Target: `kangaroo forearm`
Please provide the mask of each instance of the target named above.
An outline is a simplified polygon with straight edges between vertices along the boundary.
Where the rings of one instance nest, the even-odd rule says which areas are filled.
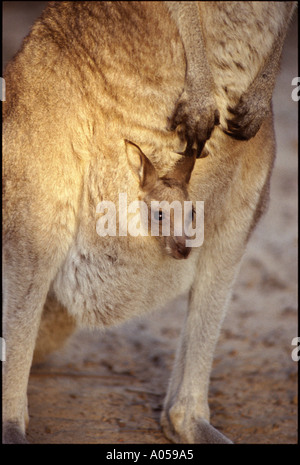
[[[209,138],[214,127],[219,121],[219,114],[213,94],[214,84],[206,56],[205,48],[202,33],[198,6],[197,2],[165,2],[178,28],[179,33],[183,43],[186,59],[186,76],[184,89],[182,94],[177,102],[174,112],[170,119],[169,129],[175,130],[178,125],[183,125],[185,129],[185,134],[187,141],[187,146],[184,153],[190,156],[193,145],[197,144],[197,157],[203,156],[202,150],[207,139]]]
[[[191,86],[193,85],[202,90],[201,93],[195,97],[201,98],[204,92],[207,94],[213,90],[213,79],[209,67],[206,55],[204,41],[200,21],[198,2],[193,1],[181,2],[168,1],[166,3],[174,19],[178,26],[183,43],[187,62],[187,75],[186,77],[187,85]]]
[[[287,2],[285,9],[282,13],[282,24],[280,24],[280,17],[278,18],[277,31],[273,31],[273,41],[271,42],[267,57],[263,60],[261,55],[261,65],[258,61],[257,66],[260,65],[257,74],[247,89],[243,92],[233,94],[232,102],[228,104],[227,109],[230,113],[226,121],[228,130],[224,129],[227,133],[238,139],[248,139],[254,136],[260,128],[262,123],[270,111],[272,96],[274,90],[276,79],[280,65],[280,60],[285,37],[290,18],[295,6],[292,2]]]

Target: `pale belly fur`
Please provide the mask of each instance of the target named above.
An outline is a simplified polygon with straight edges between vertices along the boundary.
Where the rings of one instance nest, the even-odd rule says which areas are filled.
[[[173,299],[189,290],[193,282],[199,250],[195,248],[186,260],[178,260],[166,255],[157,247],[155,238],[148,238],[110,237],[106,239],[99,237],[99,248],[88,244],[74,244],[70,250],[52,285],[52,290],[58,299],[76,319],[80,325],[91,327],[100,327],[118,323],[135,316],[160,308]],[[134,244],[134,251],[125,246],[125,242]],[[139,255],[139,260],[133,259],[135,255]]]

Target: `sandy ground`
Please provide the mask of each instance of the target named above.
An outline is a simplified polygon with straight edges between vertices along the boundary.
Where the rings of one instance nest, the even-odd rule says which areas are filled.
[[[297,333],[297,104],[291,98],[291,79],[297,75],[297,24],[294,20],[284,50],[281,73],[278,79],[274,100],[274,105],[278,152],[272,179],[270,207],[251,239],[241,267],[215,355],[210,390],[211,423],[236,443],[292,444],[297,442],[297,363],[291,359],[291,342]],[[29,400],[30,422],[27,438],[33,443],[52,443],[169,444],[160,429],[159,419],[174,357],[174,353],[186,309],[186,298],[183,297],[159,312],[102,333],[83,331],[76,334],[62,351],[52,355],[46,363],[32,369],[29,384]],[[4,64],[12,56],[36,16],[46,2],[4,2]]]

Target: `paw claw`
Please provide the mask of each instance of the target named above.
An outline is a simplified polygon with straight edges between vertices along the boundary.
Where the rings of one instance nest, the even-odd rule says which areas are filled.
[[[175,130],[180,124],[183,128],[182,131],[183,131],[187,144],[184,154],[190,156],[194,143],[197,147],[197,158],[200,158],[203,149],[206,142],[210,137],[215,125],[220,124],[220,115],[213,99],[206,100],[203,104],[198,100],[185,91],[183,95],[178,101],[172,117],[168,119],[168,129]]]
[[[240,140],[248,140],[255,136],[269,112],[270,108],[268,102],[264,102],[258,94],[255,99],[251,96],[243,95],[235,107],[228,107],[227,109],[234,117],[226,119],[227,128],[224,132],[234,138]]]

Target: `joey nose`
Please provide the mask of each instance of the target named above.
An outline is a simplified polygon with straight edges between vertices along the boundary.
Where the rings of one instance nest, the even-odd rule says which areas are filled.
[[[191,250],[191,247],[186,247],[185,240],[187,239],[183,238],[177,238],[175,239],[174,240],[174,246],[172,249],[172,256],[177,259],[184,259],[188,258],[189,255]]]

